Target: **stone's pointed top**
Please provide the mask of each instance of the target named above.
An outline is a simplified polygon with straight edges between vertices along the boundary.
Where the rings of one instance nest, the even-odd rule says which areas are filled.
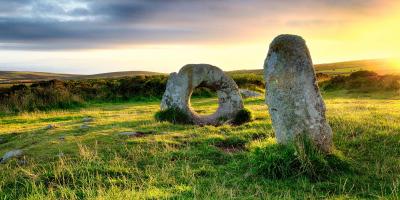
[[[305,41],[301,36],[288,34],[281,34],[274,38],[270,45],[270,49],[277,50],[295,50],[299,48],[308,48],[306,47],[306,43]]]

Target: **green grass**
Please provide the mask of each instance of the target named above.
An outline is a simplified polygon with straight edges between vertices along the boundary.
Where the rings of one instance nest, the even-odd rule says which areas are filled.
[[[92,103],[83,108],[64,111],[60,110],[0,116],[0,155],[13,149],[23,149],[24,156],[0,165],[0,199],[181,199],[366,199],[400,199],[400,111],[399,94],[348,94],[344,92],[323,94],[327,105],[327,116],[334,132],[334,141],[336,148],[349,163],[352,170],[333,173],[321,180],[314,180],[302,175],[277,179],[255,173],[260,165],[255,165],[253,161],[257,151],[263,150],[279,156],[267,108],[262,98],[245,99],[245,106],[252,112],[254,120],[241,126],[226,126],[214,127],[210,126],[176,125],[166,122],[157,122],[153,116],[159,108],[159,101],[103,103]],[[194,98],[192,103],[196,109],[205,109],[204,113],[211,113],[217,106],[214,99]],[[137,137],[120,136],[118,133],[126,131],[140,131],[144,133]],[[80,129],[83,117],[93,117],[93,122],[88,122],[89,129]],[[47,130],[44,128],[49,124],[54,124],[56,128]]]
[[[161,110],[156,113],[155,115],[155,119],[160,122],[167,121],[171,123],[178,124],[192,124],[192,121],[190,120],[189,115],[180,109],[181,108],[175,107],[177,108],[169,108],[165,110]]]

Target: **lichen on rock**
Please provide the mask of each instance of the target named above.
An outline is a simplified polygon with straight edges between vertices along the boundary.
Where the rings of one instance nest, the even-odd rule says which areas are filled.
[[[167,83],[166,90],[163,96],[161,104],[161,111],[173,108],[178,109],[187,114],[190,122],[200,125],[219,125],[233,119],[239,111],[244,108],[243,103],[237,84],[219,68],[208,64],[190,64],[183,67],[178,73],[171,73]],[[219,105],[217,111],[211,115],[203,116],[196,113],[190,106],[190,98],[195,88],[204,87],[215,89],[217,92]]]
[[[292,142],[296,137],[302,134],[307,134],[314,142],[319,149],[325,152],[330,152],[332,149],[332,131],[325,117],[325,105],[319,91],[319,89],[316,83],[316,79],[310,54],[305,42],[300,36],[290,35],[280,35],[272,41],[267,57],[264,64],[264,73],[266,84],[266,102],[268,106],[278,143],[286,144]]]

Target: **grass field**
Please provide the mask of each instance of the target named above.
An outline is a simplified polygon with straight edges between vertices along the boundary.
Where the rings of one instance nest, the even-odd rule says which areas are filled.
[[[360,198],[377,199],[400,199],[400,95],[391,93],[383,94],[348,94],[343,91],[324,94],[329,122],[333,129],[336,148],[349,160],[352,170],[330,176],[325,180],[314,181],[302,176],[285,179],[271,179],[255,174],[249,158],[257,148],[271,148],[275,143],[270,119],[263,98],[247,99],[244,104],[254,113],[254,122],[234,127],[225,125],[220,127],[183,125],[156,122],[152,117],[159,108],[159,102],[92,103],[83,108],[73,110],[27,113],[0,116],[0,155],[14,149],[23,149],[24,156],[0,165],[0,199],[180,199],[356,199]],[[199,113],[206,114],[216,109],[216,100],[211,98],[193,99],[192,104]],[[133,137],[118,135],[126,131],[142,131],[140,135]],[[84,117],[92,117],[94,121],[87,123],[88,128],[82,128]],[[52,130],[44,128],[50,124],[56,125]]]
[[[0,71],[0,88],[2,84],[17,83],[30,83],[42,80],[52,80],[50,79],[68,80],[94,79],[116,78],[125,77],[140,76],[145,75],[149,76],[150,75],[160,75],[164,73],[144,71],[128,71],[114,72],[95,74],[90,75],[74,74],[61,74],[57,73],[37,72],[12,71]]]
[[[350,61],[333,63],[321,64],[314,65],[317,72],[329,74],[349,74],[349,73],[361,70],[367,70],[376,72],[380,74],[400,74],[400,63],[398,59],[374,59],[370,60],[364,60]]]

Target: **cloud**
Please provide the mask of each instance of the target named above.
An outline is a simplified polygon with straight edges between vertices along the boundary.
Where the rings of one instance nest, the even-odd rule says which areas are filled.
[[[306,26],[318,24],[328,24],[332,21],[324,16],[316,16],[312,18],[301,19],[300,14],[307,14],[311,11],[322,9],[329,16],[329,9],[333,7],[337,9],[361,9],[368,8],[378,0],[330,0],[318,1],[306,0],[294,1],[284,0],[280,1],[254,0],[245,1],[237,0],[205,0],[201,1],[193,0],[103,0],[99,1],[91,0],[15,0],[11,1],[0,1],[0,49],[74,49],[108,47],[125,44],[140,44],[177,42],[181,43],[219,41],[228,38],[234,38],[241,34],[250,34],[255,29],[266,29],[265,27],[275,26],[281,17],[293,15],[293,11],[297,11],[296,19],[287,19],[280,24],[292,26]]]

